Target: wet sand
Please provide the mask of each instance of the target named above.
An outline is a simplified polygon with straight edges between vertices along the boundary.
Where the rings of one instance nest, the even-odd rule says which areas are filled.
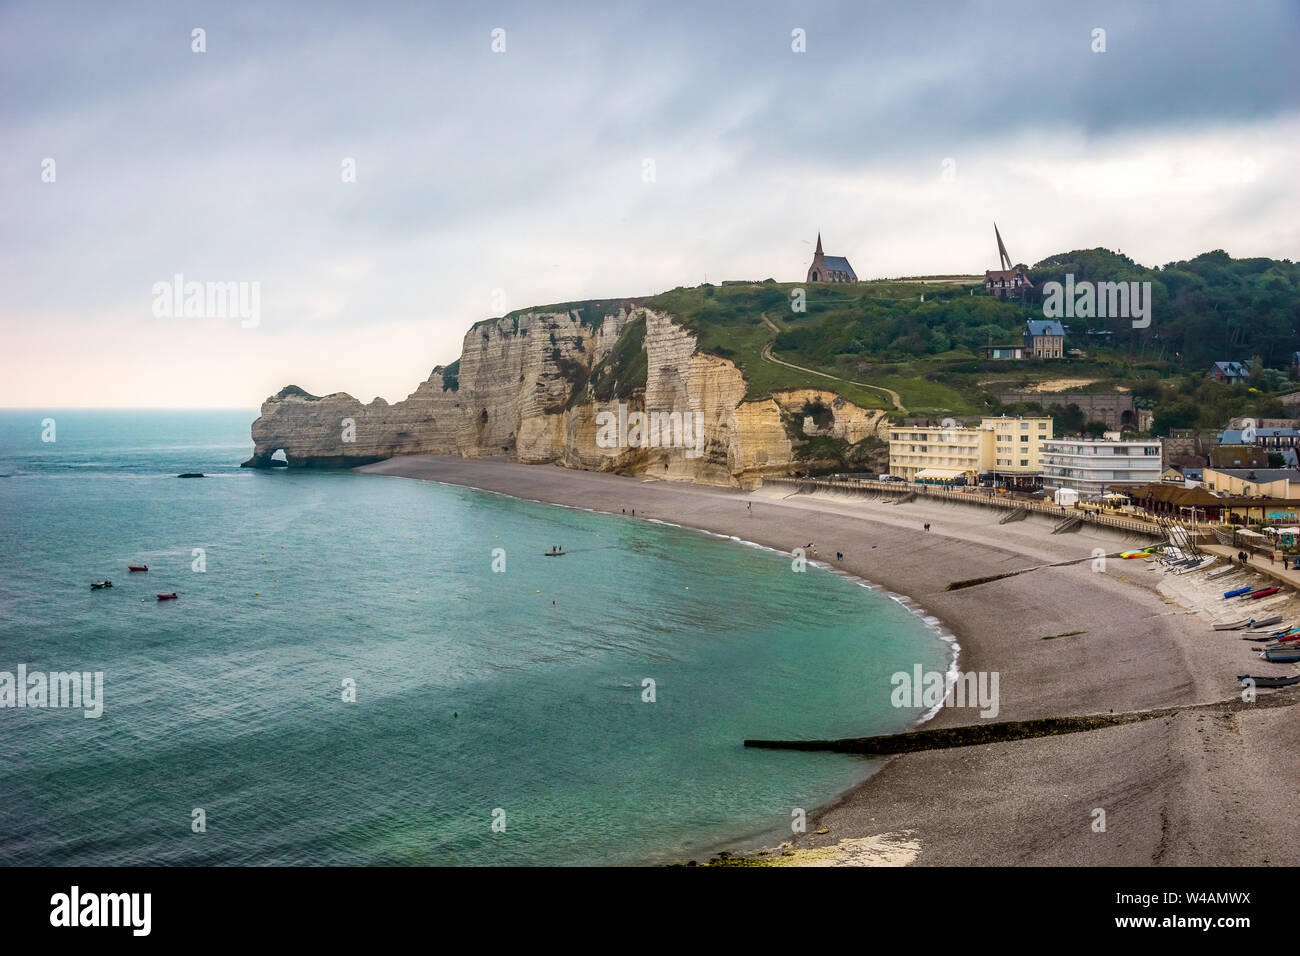
[[[1151,542],[1093,526],[1053,537],[1049,518],[1036,516],[999,526],[1002,511],[925,499],[894,506],[878,498],[798,494],[774,485],[754,493],[494,460],[409,455],[362,467],[364,473],[439,481],[614,514],[635,509],[638,519],[657,519],[749,540],[786,552],[812,540],[824,562],[913,599],[957,637],[962,672],[998,672],[1001,720],[1125,711],[1222,700],[1241,692],[1235,674],[1294,674],[1295,667],[1262,662],[1237,632],[1213,632],[1209,622],[1265,609],[1213,604],[1227,587],[1198,575],[1166,576],[1150,562],[1108,558],[1103,571],[1094,570],[1094,557]],[[811,816],[807,834],[795,838],[796,862],[825,865],[874,863],[1024,865],[1296,865],[1300,852],[1288,831],[1300,806],[1300,749],[1294,739],[1300,708],[1285,707],[1220,717],[1191,713],[1079,734],[897,756],[834,805]],[[927,726],[953,726],[980,721],[976,708],[943,708]],[[1289,595],[1260,602],[1300,624],[1300,605]],[[951,592],[949,583],[1013,572],[1023,573]],[[865,852],[864,847],[906,847],[906,852]],[[1097,829],[1098,809],[1105,812],[1105,832]]]

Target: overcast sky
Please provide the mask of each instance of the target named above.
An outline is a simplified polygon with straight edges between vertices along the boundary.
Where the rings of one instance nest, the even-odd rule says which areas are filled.
[[[991,223],[996,219],[1013,259],[1029,263],[1066,250],[1106,245],[1151,266],[1221,247],[1233,255],[1295,258],[1299,248],[1300,2],[975,2],[438,4],[369,2],[223,3],[9,3],[0,7],[0,323],[0,406],[255,406],[284,384],[400,401],[437,365],[453,362],[470,323],[532,304],[639,294],[731,278],[802,280],[820,229],[827,254],[847,256],[861,278],[982,271],[998,264]],[[188,281],[261,283],[257,326],[233,316],[157,317],[153,289],[179,272]],[[806,52],[792,50],[794,30],[805,31]],[[207,52],[193,52],[195,28],[202,28]]]

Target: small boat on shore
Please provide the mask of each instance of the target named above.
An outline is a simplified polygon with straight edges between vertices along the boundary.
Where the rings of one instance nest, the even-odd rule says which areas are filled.
[[[1238,566],[1230,565],[1207,573],[1206,580],[1213,580],[1241,570]]]
[[[133,572],[147,572],[149,569],[147,565],[133,566],[128,565],[128,571]]]
[[[1252,590],[1252,586],[1246,586],[1223,593],[1223,598],[1226,599],[1246,594]]]
[[[1213,629],[1217,631],[1223,631],[1243,629],[1253,623],[1251,619],[1243,619],[1237,621],[1213,625]]]
[[[1282,677],[1268,676],[1253,676],[1248,674],[1239,676],[1238,680],[1242,682],[1249,680],[1253,681],[1255,686],[1261,688],[1276,688],[1290,686],[1300,683],[1300,675]]]
[[[1275,637],[1274,642],[1279,645],[1288,642],[1300,640],[1300,630],[1297,630]]]
[[[1292,643],[1278,647],[1269,647],[1265,649],[1262,656],[1266,660],[1279,663],[1294,662],[1300,661],[1300,643]]]
[[[166,594],[160,593],[155,595],[158,601],[173,600],[178,599],[178,593],[172,593]]]
[[[1175,573],[1182,574],[1192,573],[1201,570],[1213,564],[1215,560],[1214,556],[1207,555],[1198,559],[1184,567],[1178,569]]]
[[[91,584],[91,589],[100,589],[111,588],[112,584],[110,580],[103,580],[99,581],[96,581]]]
[[[1275,615],[1252,621],[1250,625],[1252,630],[1257,630],[1266,627],[1276,625],[1281,623],[1283,619],[1282,615]]]
[[[1280,592],[1281,588],[1276,586],[1274,586],[1250,593],[1247,597],[1249,599],[1256,599],[1275,594]]]

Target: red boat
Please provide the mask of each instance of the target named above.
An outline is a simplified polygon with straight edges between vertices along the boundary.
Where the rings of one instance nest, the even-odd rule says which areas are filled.
[[[160,593],[156,595],[156,596],[159,601],[169,600],[173,600],[179,598],[177,593],[164,594]]]
[[[1253,599],[1259,598],[1277,593],[1282,589],[1279,587],[1268,587],[1247,595],[1248,598]]]
[[[149,570],[148,566],[128,566],[128,570],[131,572],[146,572]]]

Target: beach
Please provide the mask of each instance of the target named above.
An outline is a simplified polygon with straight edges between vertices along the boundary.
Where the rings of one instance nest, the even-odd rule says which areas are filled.
[[[1094,558],[1151,542],[1094,527],[1052,536],[1050,518],[1036,516],[1000,526],[1003,511],[925,499],[899,505],[874,497],[795,494],[784,484],[752,492],[493,460],[406,455],[363,467],[362,473],[445,482],[544,502],[696,528],[785,551],[813,542],[820,562],[910,599],[957,640],[960,671],[998,674],[998,721],[1142,710],[1225,700],[1241,693],[1236,674],[1293,674],[1293,666],[1261,662],[1237,632],[1214,632],[1209,624],[1238,610],[1214,606],[1218,582],[1164,575],[1149,561]],[[1277,706],[1222,716],[1191,712],[1083,733],[900,755],[832,805],[810,814],[807,832],[793,837],[794,861],[820,865],[886,864],[941,865],[1295,865],[1300,855],[1287,831],[1299,806],[1300,754],[1292,743],[1296,709]],[[982,720],[977,709],[944,707],[925,727],[960,726]],[[954,591],[949,584],[1011,573],[1022,572]],[[1270,613],[1284,613],[1295,600],[1288,593],[1271,602]]]

